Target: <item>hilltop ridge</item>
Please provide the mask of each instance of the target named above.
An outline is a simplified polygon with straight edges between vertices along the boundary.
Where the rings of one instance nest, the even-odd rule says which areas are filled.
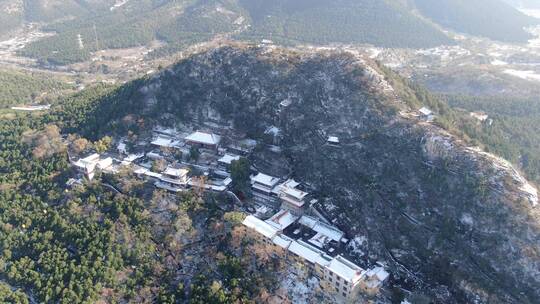
[[[435,100],[420,98],[420,94],[395,75],[388,74],[376,64],[356,54],[331,51],[313,51],[226,45],[194,55],[146,79],[136,81],[94,106],[89,119],[78,125],[82,135],[89,136],[126,131],[121,122],[123,117],[142,119],[146,124],[187,125],[194,128],[228,126],[260,142],[261,148],[276,143],[264,133],[270,126],[280,130],[279,153],[260,148],[252,160],[256,167],[270,173],[289,172],[318,190],[318,208],[332,219],[337,226],[360,241],[356,258],[387,262],[393,275],[392,286],[400,286],[428,296],[440,303],[481,302],[534,303],[537,296],[539,226],[538,193],[508,162],[481,151],[441,128],[439,119],[429,123],[419,116],[417,110],[421,105],[431,107],[443,121],[449,110]],[[325,144],[329,135],[340,137],[341,146],[337,148]],[[290,100],[290,106],[280,111],[280,102]],[[77,125],[70,124],[63,126],[77,131]]]

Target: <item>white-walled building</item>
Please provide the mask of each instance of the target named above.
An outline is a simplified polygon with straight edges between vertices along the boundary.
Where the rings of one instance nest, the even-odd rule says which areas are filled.
[[[270,203],[272,204],[276,202],[278,195],[277,190],[277,186],[280,180],[279,178],[267,175],[262,173],[258,173],[257,175],[251,177],[251,181],[253,197],[256,201],[263,203]]]
[[[290,179],[278,186],[278,195],[281,201],[281,209],[288,210],[296,215],[300,216],[304,213],[306,205],[306,199],[309,194],[299,189],[300,184],[293,179]]]
[[[86,176],[91,181],[95,175],[96,169],[103,170],[112,169],[113,163],[113,159],[110,157],[103,157],[95,152],[94,154],[90,155],[85,158],[80,159],[73,163],[73,165],[78,171]]]
[[[317,235],[322,235],[330,240],[339,242],[343,239],[344,233],[326,224],[322,225],[316,219],[309,217],[303,217],[299,219],[286,210],[282,210],[268,220],[264,221],[252,215],[247,216],[243,223],[248,229],[248,235],[258,243],[266,245],[275,250],[276,257],[284,257],[293,265],[298,264],[305,268],[312,274],[319,278],[321,287],[326,291],[348,300],[353,300],[362,291],[369,294],[376,294],[390,275],[382,267],[378,266],[370,270],[366,270],[345,258],[340,254],[328,252],[321,247],[308,243],[301,238],[295,239],[287,235],[283,232],[296,222],[312,229],[316,229]],[[295,230],[297,225],[290,228]]]

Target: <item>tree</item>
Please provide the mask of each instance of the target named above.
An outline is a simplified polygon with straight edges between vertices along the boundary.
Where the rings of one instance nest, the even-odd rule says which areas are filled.
[[[231,174],[233,190],[237,192],[246,192],[249,190],[250,172],[250,162],[245,158],[241,158],[238,160],[232,161],[231,166]]]
[[[166,161],[163,159],[157,159],[153,161],[151,169],[154,172],[161,172],[165,170],[167,165]]]
[[[72,143],[72,149],[73,149],[75,153],[81,153],[86,150],[89,144],[89,142],[87,139],[83,138],[77,138],[79,139],[75,139]]]
[[[32,153],[35,158],[39,159],[48,158],[59,152],[65,151],[65,147],[62,141],[60,130],[56,125],[46,125],[42,131],[28,131],[23,134],[23,142],[32,147]]]
[[[200,155],[200,154],[199,150],[195,147],[192,146],[190,149],[190,156],[189,154],[190,160],[197,161],[199,159]]]
[[[102,153],[108,150],[110,147],[112,143],[112,138],[108,136],[106,136],[94,143],[95,148],[97,153]]]
[[[199,198],[203,198],[202,197],[206,188],[207,178],[206,176],[197,176],[199,177],[194,177],[192,178],[193,184],[193,191],[195,195]]]

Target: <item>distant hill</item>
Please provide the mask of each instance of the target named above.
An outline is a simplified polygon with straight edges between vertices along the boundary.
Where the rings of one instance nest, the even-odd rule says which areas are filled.
[[[23,1],[7,0],[0,0],[0,35],[4,35],[25,23],[34,22],[46,23],[73,18],[80,18],[101,10],[105,10],[115,3],[115,0],[27,0]]]
[[[104,9],[105,2],[99,1],[98,5],[79,17],[57,22],[48,25],[43,29],[59,33],[56,36],[32,43],[22,51],[23,55],[40,59],[45,63],[65,64],[89,59],[91,53],[98,49],[132,47],[146,44],[153,40],[157,39],[167,42],[167,46],[156,54],[161,55],[170,54],[194,43],[207,40],[218,34],[225,34],[239,39],[258,40],[268,38],[284,44],[305,43],[324,44],[336,42],[341,43],[370,43],[378,46],[422,48],[452,43],[452,40],[439,30],[411,13],[403,6],[390,1],[368,0],[355,1],[351,0],[324,1],[290,0],[267,1],[254,0],[144,0],[140,1],[130,1],[114,9]],[[78,35],[81,35],[84,45],[82,49],[78,42]],[[94,30],[96,25],[97,41]]]
[[[257,0],[239,0],[242,6],[247,10],[252,21],[252,27],[246,32],[241,34],[241,37],[258,38],[266,38],[282,42],[330,43],[334,42],[347,43],[367,43],[385,47],[400,47],[423,48],[452,43],[450,39],[442,32],[413,14],[404,7],[392,1],[370,0],[338,0],[332,1],[314,0],[277,0],[273,1]]]
[[[22,55],[38,59],[41,63],[60,65],[89,60],[94,52],[101,49],[124,48],[146,45],[155,40],[163,41],[167,44],[150,55],[156,57],[172,54],[196,43],[207,41],[218,35],[230,38],[258,42],[263,39],[270,39],[277,44],[290,45],[307,43],[321,45],[336,43],[355,44],[370,44],[381,47],[416,48],[426,48],[455,43],[437,25],[468,34],[509,42],[524,42],[531,37],[522,28],[535,23],[536,19],[524,15],[501,0],[439,0],[435,6],[431,0],[336,0],[332,1],[310,0],[147,0],[130,1],[96,0],[77,1],[41,0],[20,2],[12,0],[0,0],[0,6],[5,7],[0,14],[0,22],[7,31],[24,22],[38,22],[45,24],[43,30],[53,32],[57,35],[31,43],[21,51]],[[12,9],[4,9],[8,4]]]
[[[508,4],[499,0],[437,0],[435,5],[433,0],[414,0],[415,5],[421,13],[435,22],[443,26],[456,31],[472,35],[486,37],[495,40],[512,43],[524,43],[532,37],[523,28],[540,23],[538,19],[527,16]]]

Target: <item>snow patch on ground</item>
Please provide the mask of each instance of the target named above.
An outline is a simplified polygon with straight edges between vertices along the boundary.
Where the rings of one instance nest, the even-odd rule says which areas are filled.
[[[491,61],[491,65],[497,66],[508,65],[508,63],[504,61],[496,59]]]
[[[352,239],[348,245],[348,248],[352,251],[350,252],[356,255],[361,256],[365,255],[365,252],[361,249],[366,246],[367,242],[367,237],[363,236],[356,236],[356,237]]]
[[[292,303],[304,304],[305,303],[313,303],[316,293],[319,288],[319,280],[314,277],[309,277],[306,281],[304,272],[298,270],[294,268],[291,268],[288,274],[281,283],[281,287],[287,290]],[[298,271],[298,274],[294,273]]]
[[[540,74],[538,74],[534,71],[530,70],[519,70],[511,69],[507,69],[503,71],[505,72],[503,73],[516,77],[526,80],[533,81],[540,81]]]
[[[520,196],[528,200],[533,207],[537,206],[539,202],[538,190],[523,177],[523,175],[517,171],[511,163],[503,158],[484,151],[477,147],[469,147],[468,150],[479,155],[481,155],[491,160],[495,168],[500,170],[505,171],[510,175],[519,186],[518,189],[521,191]]]
[[[460,219],[461,223],[471,226],[475,225],[474,224],[474,220],[470,214],[466,213],[462,214],[462,215]]]
[[[114,11],[114,10],[119,8],[123,6],[128,3],[129,0],[117,0],[115,4],[111,7],[110,6],[110,11]]]
[[[540,19],[540,9],[534,9],[520,8],[519,10],[526,15]]]
[[[434,48],[427,49],[423,49],[416,51],[416,55],[420,55],[434,57],[438,58],[442,61],[446,61],[460,57],[472,55],[470,51],[460,46],[442,46]]]

